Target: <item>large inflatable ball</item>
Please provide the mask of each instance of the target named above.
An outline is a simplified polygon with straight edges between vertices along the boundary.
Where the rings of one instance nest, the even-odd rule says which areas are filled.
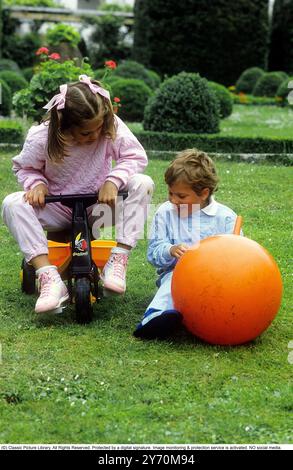
[[[172,282],[172,294],[175,307],[183,316],[183,321],[188,330],[198,337],[211,344],[226,345],[235,345],[244,343],[254,339],[267,329],[276,315],[280,306],[282,294],[282,281],[278,267],[272,256],[261,246],[256,242],[245,237],[230,234],[214,236],[201,241],[199,245],[186,252],[178,262],[174,270]]]

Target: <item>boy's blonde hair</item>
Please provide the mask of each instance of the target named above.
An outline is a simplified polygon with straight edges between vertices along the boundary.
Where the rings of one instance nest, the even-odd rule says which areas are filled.
[[[217,186],[219,180],[213,160],[204,152],[196,149],[188,149],[179,153],[173,162],[170,164],[165,173],[165,181],[168,186],[172,186],[175,182],[179,181],[188,184],[197,195],[200,195],[204,188],[209,188],[210,192],[210,195],[217,190]]]
[[[64,133],[74,126],[78,127],[82,127],[84,121],[91,120],[101,115],[103,119],[103,124],[100,135],[114,140],[116,136],[115,122],[113,109],[111,101],[98,94],[92,92],[87,84],[80,82],[76,82],[68,84],[65,101],[65,108],[58,111],[55,105],[48,114],[44,117],[43,122],[49,122],[48,137],[48,144],[47,149],[50,160],[56,163],[61,163],[66,155],[66,141]],[[100,82],[91,79],[92,84],[102,86]]]

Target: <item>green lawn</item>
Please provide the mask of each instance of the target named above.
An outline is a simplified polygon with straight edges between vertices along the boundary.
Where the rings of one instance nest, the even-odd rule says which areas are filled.
[[[288,107],[284,108],[276,106],[256,106],[234,105],[232,115],[225,119],[221,120],[220,127],[220,135],[224,136],[245,137],[279,138],[288,139],[293,139],[293,109]],[[133,123],[129,125],[133,131],[141,131],[143,126],[139,123]]]
[[[203,344],[182,329],[172,340],[143,342],[132,337],[132,333],[144,310],[154,293],[155,270],[145,260],[146,242],[142,241],[131,257],[128,278],[128,291],[124,297],[104,299],[95,309],[95,320],[90,326],[80,326],[71,321],[72,307],[62,317],[36,317],[33,312],[35,298],[20,293],[19,268],[22,255],[4,226],[0,224],[0,309],[2,360],[0,367],[0,410],[1,420],[0,443],[163,443],[168,444],[191,443],[293,443],[292,421],[293,401],[292,388],[293,364],[288,363],[288,342],[293,339],[292,292],[292,197],[293,169],[289,167],[218,162],[221,184],[217,198],[243,215],[245,234],[259,242],[273,254],[281,269],[285,289],[281,310],[272,325],[260,338],[249,344],[236,347],[219,347]],[[18,188],[10,171],[10,154],[0,153],[0,199]],[[168,162],[150,161],[147,173],[156,181],[155,203],[163,202],[167,198],[162,174]]]

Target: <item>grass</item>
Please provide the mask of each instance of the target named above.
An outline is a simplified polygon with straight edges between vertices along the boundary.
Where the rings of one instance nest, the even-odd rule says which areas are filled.
[[[181,329],[172,340],[143,342],[134,338],[132,332],[155,291],[155,271],[145,260],[146,241],[141,241],[131,257],[126,296],[119,298],[108,298],[95,307],[95,320],[90,326],[79,326],[72,321],[71,306],[65,315],[56,317],[36,317],[33,312],[35,298],[20,293],[19,268],[22,254],[4,226],[0,224],[0,309],[2,360],[0,367],[0,408],[1,420],[0,443],[161,443],[168,444],[191,443],[293,443],[292,422],[293,401],[292,390],[292,366],[288,361],[288,342],[293,339],[292,296],[292,264],[292,183],[293,169],[279,166],[219,162],[217,166],[221,177],[221,187],[216,198],[244,216],[244,233],[259,242],[272,253],[279,265],[284,280],[284,295],[281,309],[271,327],[260,337],[248,344],[237,347],[219,347],[205,344]],[[0,198],[18,189],[10,170],[10,154],[0,153]],[[164,201],[166,194],[162,176],[167,163],[158,160],[150,162],[147,172],[156,181],[155,204]]]
[[[288,139],[292,139],[293,109],[289,107],[267,106],[256,106],[234,105],[232,115],[225,119],[221,120],[220,127],[220,136],[247,137],[277,138]],[[132,130],[137,132],[142,130],[142,123],[132,123],[130,126]]]

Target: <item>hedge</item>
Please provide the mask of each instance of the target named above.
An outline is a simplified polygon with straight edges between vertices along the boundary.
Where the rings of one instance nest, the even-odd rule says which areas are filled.
[[[293,140],[258,138],[250,138],[210,135],[181,134],[161,132],[143,131],[134,131],[134,133],[143,146],[148,150],[169,151],[179,151],[185,148],[191,148],[196,147],[208,152],[225,153],[278,154],[293,154]]]
[[[243,94],[231,94],[232,97],[235,104],[249,105],[256,106],[276,105],[279,104],[279,100],[275,97],[274,98],[264,97],[257,97],[252,95],[241,93]]]
[[[0,142],[3,144],[23,144],[24,138],[24,131],[22,125],[16,121],[8,120],[0,120]]]
[[[231,161],[251,163],[265,163],[272,164],[272,163],[285,166],[293,166],[293,155],[281,153],[282,154],[258,154],[224,153],[213,153],[213,151],[209,151],[209,156],[214,160]],[[149,159],[156,160],[154,159],[170,161],[174,159],[176,155],[177,151],[163,151],[149,150],[148,155]]]
[[[256,65],[264,68],[267,52],[268,30],[268,0],[238,0],[233,2],[225,0],[180,0],[137,0],[135,6],[135,22],[133,55],[135,59],[162,75],[167,74],[171,76],[182,71],[189,72],[197,72],[208,79],[228,86],[234,84],[243,70]]]

